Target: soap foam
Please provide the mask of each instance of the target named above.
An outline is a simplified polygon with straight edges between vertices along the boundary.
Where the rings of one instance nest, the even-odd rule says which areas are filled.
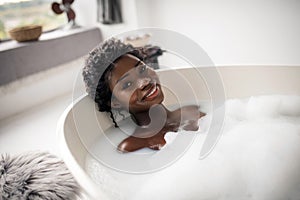
[[[103,165],[89,157],[87,161],[87,171],[92,178],[109,192],[110,187],[117,189],[118,193],[114,192],[111,199],[128,199],[132,200],[147,199],[181,200],[186,199],[227,199],[280,200],[284,199],[299,200],[300,192],[300,96],[285,96],[275,95],[273,96],[258,96],[247,99],[235,99],[227,100],[225,104],[226,108],[224,131],[220,139],[210,155],[203,160],[199,160],[199,153],[209,126],[209,119],[213,113],[206,115],[200,123],[201,127],[201,134],[196,134],[197,138],[184,156],[172,165],[158,172],[140,175],[126,174],[106,168],[107,174],[99,170]],[[172,146],[172,141],[176,135],[182,133],[171,133],[168,137],[168,145]]]

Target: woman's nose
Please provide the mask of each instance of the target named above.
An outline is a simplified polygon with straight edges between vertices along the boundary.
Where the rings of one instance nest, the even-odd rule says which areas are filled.
[[[138,88],[142,90],[148,85],[149,85],[150,81],[151,83],[151,78],[149,77],[142,77],[138,78],[137,84],[137,88]]]

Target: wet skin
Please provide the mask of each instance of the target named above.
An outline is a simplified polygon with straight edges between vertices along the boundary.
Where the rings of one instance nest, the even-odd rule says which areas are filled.
[[[161,149],[166,143],[164,137],[167,132],[177,132],[180,127],[185,130],[189,130],[194,131],[198,130],[198,119],[204,116],[205,113],[200,112],[198,106],[186,106],[173,111],[168,110],[162,103],[164,97],[158,76],[155,71],[150,68],[137,58],[131,55],[125,54],[115,62],[115,66],[108,79],[110,88],[112,92],[111,107],[114,109],[124,109],[128,111],[137,124],[138,126],[132,135],[121,142],[118,146],[118,150],[121,152],[131,152],[146,147],[156,150]],[[166,116],[164,123],[158,131],[153,132],[153,130],[150,126],[151,119],[149,115],[149,111],[152,106],[156,106],[159,108],[153,119],[159,119],[163,116]]]

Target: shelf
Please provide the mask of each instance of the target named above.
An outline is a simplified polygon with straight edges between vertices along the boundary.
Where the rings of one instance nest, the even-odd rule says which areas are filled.
[[[15,41],[9,41],[0,43],[0,58],[1,62],[0,69],[0,86],[24,77],[56,66],[76,59],[85,55],[99,43],[103,40],[103,38],[99,28],[93,27],[91,28],[80,28],[69,30],[59,30],[43,34],[38,41],[19,43]]]

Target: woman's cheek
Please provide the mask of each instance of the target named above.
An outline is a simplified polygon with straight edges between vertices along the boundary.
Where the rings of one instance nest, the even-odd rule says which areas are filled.
[[[119,92],[117,96],[118,100],[122,103],[123,107],[128,108],[129,104],[131,104],[136,101],[136,97],[135,97],[134,93],[130,92],[126,92],[122,91],[120,92]]]
[[[130,98],[130,102],[133,103],[137,101],[138,100],[137,93],[135,90],[134,92],[132,92],[131,96],[128,98]]]

